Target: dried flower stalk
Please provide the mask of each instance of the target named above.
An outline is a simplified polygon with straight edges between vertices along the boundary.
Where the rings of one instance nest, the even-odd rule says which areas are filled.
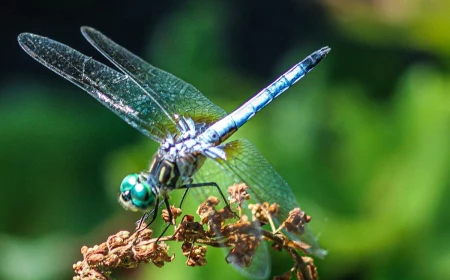
[[[307,251],[308,245],[299,241],[291,240],[280,231],[282,229],[299,234],[303,233],[305,225],[311,218],[298,208],[292,210],[288,218],[276,230],[272,220],[278,213],[278,205],[265,202],[261,204],[248,204],[252,214],[251,221],[247,216],[242,214],[242,204],[251,197],[247,192],[248,187],[244,184],[235,184],[228,189],[230,196],[230,204],[235,207],[240,218],[236,221],[236,214],[227,206],[220,210],[216,209],[220,201],[215,197],[210,197],[198,206],[197,213],[201,221],[196,221],[193,215],[184,215],[179,223],[175,222],[182,212],[179,208],[171,207],[173,220],[169,221],[169,214],[165,208],[162,212],[162,217],[165,222],[170,222],[175,225],[175,231],[173,235],[158,238],[152,237],[152,230],[143,222],[141,228],[132,234],[127,231],[121,231],[111,236],[103,243],[90,248],[83,246],[81,250],[84,259],[72,265],[77,276],[73,277],[74,280],[88,279],[107,280],[111,279],[111,269],[119,267],[132,268],[136,267],[141,263],[152,263],[159,267],[173,260],[175,256],[168,253],[169,246],[165,242],[181,242],[182,251],[188,266],[203,266],[207,264],[206,255],[208,246],[215,247],[229,247],[230,251],[226,258],[227,262],[244,267],[249,266],[255,253],[263,239],[271,242],[273,249],[287,251],[294,263],[293,267],[281,276],[277,276],[273,279],[282,280],[289,279],[293,276],[300,280],[318,280],[317,271],[312,258],[303,256]],[[262,229],[261,225],[271,225],[272,231]]]

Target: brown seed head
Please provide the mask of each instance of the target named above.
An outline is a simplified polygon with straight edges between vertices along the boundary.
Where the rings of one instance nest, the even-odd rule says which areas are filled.
[[[296,209],[291,210],[288,217],[283,223],[283,227],[285,227],[287,231],[299,234],[303,234],[304,232],[306,223],[310,220],[303,210],[302,212],[299,208],[294,208]]]

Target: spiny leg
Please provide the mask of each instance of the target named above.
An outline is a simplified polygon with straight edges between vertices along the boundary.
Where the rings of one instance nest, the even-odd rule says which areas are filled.
[[[171,211],[169,202],[167,197],[164,197],[163,203],[164,202],[166,206],[166,208],[168,212],[169,217],[168,218],[169,222],[158,238],[155,242],[156,243],[158,242],[160,238],[164,235],[167,230],[172,224],[173,216],[172,211]]]
[[[156,208],[155,207],[152,211],[144,213],[143,216],[135,223],[140,223],[142,219],[145,220],[146,220],[152,215],[153,215],[154,212]],[[162,202],[159,202],[158,208],[162,207],[161,206],[164,202],[165,201],[160,201]]]
[[[208,183],[186,184],[182,186],[178,187],[180,189],[185,188],[185,192],[183,194],[182,199],[181,199],[179,208],[181,208],[185,198],[190,188],[209,187],[215,187],[219,192],[223,200],[228,208],[231,209],[229,204],[220,188],[215,182],[210,182]],[[169,222],[156,241],[157,243],[159,240],[164,234],[170,226],[172,224],[173,214],[171,210],[169,202],[167,197],[165,197],[163,201],[165,203],[167,211],[168,211],[169,218]],[[239,217],[237,214],[233,212],[236,216],[238,219]],[[155,214],[154,217],[152,221],[156,218]]]
[[[225,197],[219,187],[215,182],[210,182],[206,183],[202,183],[190,184],[186,184],[178,188],[184,188],[186,189],[181,199],[179,208],[181,208],[181,207],[188,192],[190,188],[207,187],[215,187],[219,192],[222,198],[228,207],[229,207],[229,205]]]
[[[161,206],[164,201],[159,202],[159,197],[156,198],[156,203],[154,209],[150,212],[144,213],[144,215],[135,223],[138,224],[137,229],[138,233],[139,232],[149,227],[155,220],[157,216],[159,207]],[[143,228],[141,228],[144,221],[148,219],[150,215],[153,215],[151,221]]]
[[[202,183],[190,184],[186,184],[178,188],[184,188],[186,189],[181,199],[179,208],[181,208],[181,207],[188,192],[190,188],[209,187],[215,187],[218,191],[220,195],[225,203],[227,208],[231,209],[229,204],[223,193],[217,183],[213,182],[210,182],[206,183]],[[240,218],[239,217],[236,213],[232,212],[236,215],[236,218]]]
[[[153,217],[149,224],[144,228],[147,228],[156,219],[157,215],[158,209],[162,203],[164,203],[168,212],[169,217],[169,222],[164,229],[161,234],[155,242],[156,244],[173,222],[173,214],[171,210],[169,202],[167,197],[164,197],[163,201],[159,202],[159,198],[158,196],[157,201],[155,208],[152,212],[144,214],[139,223],[141,225],[145,219],[147,219],[153,212]],[[229,204],[223,193],[217,183],[213,182],[206,183],[186,184],[177,188],[180,189],[185,188],[185,191],[181,199],[179,208],[181,208],[185,198],[190,188],[209,187],[215,187],[218,191],[223,200],[228,208],[231,209]],[[233,212],[238,219],[239,217],[237,214]]]

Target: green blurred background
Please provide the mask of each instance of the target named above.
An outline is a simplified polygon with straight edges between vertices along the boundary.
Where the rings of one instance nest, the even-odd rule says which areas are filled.
[[[32,60],[17,44],[16,37],[20,32],[31,32],[53,38],[102,61],[106,61],[84,39],[79,32],[80,25],[93,26],[151,63],[193,84],[209,98],[229,112],[312,51],[326,45],[332,48],[330,55],[309,75],[244,126],[236,135],[251,140],[292,187],[303,209],[314,218],[310,224],[329,254],[324,260],[316,260],[321,279],[450,279],[450,136],[450,2],[444,0],[376,1],[338,0],[318,1],[230,1],[222,0],[206,1],[65,1],[43,0],[39,1],[3,2],[0,13],[2,29],[0,91],[0,163],[1,167],[0,226],[0,279],[68,279],[73,275],[72,264],[81,259],[80,246],[99,244],[110,234],[125,229],[131,230],[138,215],[123,210],[117,203],[118,184],[127,173],[144,170],[158,145],[126,124],[88,95]],[[200,268],[187,267],[178,249],[173,248],[178,258],[161,269],[149,264],[136,269],[115,271],[117,279],[243,279],[224,260],[220,250],[209,250],[207,266]],[[281,274],[292,265],[286,253],[272,252],[272,273]]]

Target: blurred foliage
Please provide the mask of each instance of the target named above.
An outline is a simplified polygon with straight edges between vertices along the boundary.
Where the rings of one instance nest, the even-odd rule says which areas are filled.
[[[450,54],[450,47],[447,43],[450,39],[450,35],[447,31],[450,27],[450,20],[448,16],[448,12],[450,5],[449,1],[434,0],[430,1],[422,0],[400,1],[379,0],[369,1],[347,0],[327,0],[326,2],[329,6],[338,26],[349,36],[353,39],[359,40],[368,44],[393,46],[424,50],[433,53],[439,53],[448,57]]]
[[[209,98],[229,112],[278,75],[325,42],[333,48],[331,54],[306,78],[244,126],[234,137],[250,139],[292,187],[303,209],[313,218],[310,224],[329,254],[324,260],[316,260],[321,279],[448,279],[450,275],[450,227],[447,221],[450,211],[447,201],[450,197],[450,123],[449,18],[446,12],[449,5],[446,1],[326,1],[314,12],[328,15],[320,17],[327,30],[314,40],[293,39],[264,78],[233,65],[234,46],[230,46],[226,35],[239,13],[225,2],[193,1],[167,13],[148,37],[145,59],[193,84]],[[85,244],[94,244],[122,228],[131,229],[139,215],[123,211],[116,202],[119,183],[126,174],[145,169],[157,146],[67,82],[55,77],[47,82],[25,76],[0,86],[0,115],[1,125],[0,152],[3,184],[0,217],[0,279],[52,279],[71,276],[71,264],[82,258],[78,249]],[[237,279],[241,276],[227,265],[219,249],[208,252],[208,264],[202,268],[186,267],[178,248],[173,248],[179,259],[160,269],[150,265],[135,270],[118,272],[118,279],[151,279],[155,274],[160,279]],[[273,273],[280,274],[290,266],[288,255],[272,252]],[[308,1],[297,1],[298,13]],[[278,36],[290,36],[287,26]],[[255,47],[264,49],[265,37]],[[251,52],[253,47],[243,48],[242,52]],[[266,53],[267,59],[272,59],[269,47]]]

